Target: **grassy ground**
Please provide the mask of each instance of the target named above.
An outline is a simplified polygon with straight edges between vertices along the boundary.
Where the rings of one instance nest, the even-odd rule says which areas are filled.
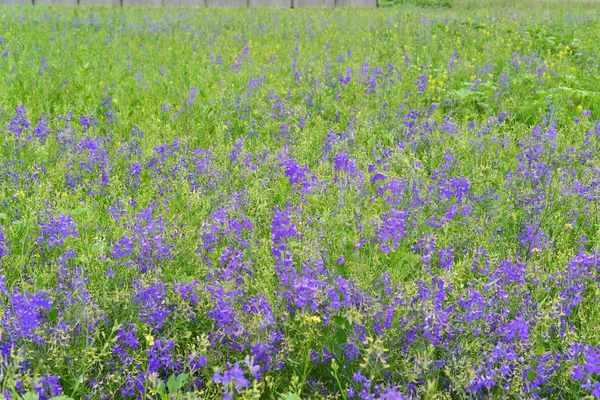
[[[600,397],[598,260],[600,160],[599,8],[555,4],[472,7],[466,4],[450,9],[387,8],[376,10],[204,10],[100,8],[0,8],[0,121],[0,389],[7,398],[168,398],[168,394],[204,398],[565,398]]]
[[[600,0],[379,0],[379,7],[413,6],[418,7],[435,8],[449,8],[454,7],[459,9],[474,9],[472,8],[482,9],[490,7],[496,7],[525,8],[537,3],[557,3],[567,7],[577,7],[581,9],[583,2],[583,7],[589,7],[591,3],[598,3]]]

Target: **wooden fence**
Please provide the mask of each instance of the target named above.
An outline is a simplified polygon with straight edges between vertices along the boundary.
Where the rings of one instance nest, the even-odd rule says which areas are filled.
[[[346,7],[365,8],[374,8],[378,7],[378,0],[0,0],[0,6],[46,5],[66,5],[73,6],[77,5],[94,6],[127,6],[176,7],[205,7],[214,8],[218,7],[233,8],[258,7],[285,8],[342,8]],[[528,0],[533,2],[588,3],[600,3],[600,0]]]
[[[326,8],[343,7],[376,8],[378,5],[378,0],[0,0],[0,6],[31,5],[41,5],[45,6],[56,5],[65,5],[74,6],[78,5],[93,6],[144,6],[159,7],[163,6],[170,7],[207,7],[212,8],[219,7],[232,8],[255,7],[296,8]]]

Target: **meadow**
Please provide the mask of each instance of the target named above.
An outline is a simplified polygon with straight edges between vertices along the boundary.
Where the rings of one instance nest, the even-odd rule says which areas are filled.
[[[0,11],[0,394],[7,399],[391,399],[600,399],[600,213],[600,9],[599,5],[523,4],[425,9],[408,6],[365,10],[254,10],[3,7]]]

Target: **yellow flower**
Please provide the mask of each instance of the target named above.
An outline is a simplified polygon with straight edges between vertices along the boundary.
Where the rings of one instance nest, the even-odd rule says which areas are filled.
[[[311,325],[316,324],[321,322],[321,318],[318,316],[307,316],[305,319],[306,322]]]
[[[148,334],[149,335],[145,335],[145,338],[149,347],[153,346],[154,342],[154,338],[153,336]]]
[[[569,223],[567,223],[564,225],[564,229],[567,230],[571,230],[573,229],[573,225]]]

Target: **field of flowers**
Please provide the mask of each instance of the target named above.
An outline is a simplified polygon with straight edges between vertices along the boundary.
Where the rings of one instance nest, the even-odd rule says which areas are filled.
[[[215,10],[64,8],[0,8],[0,395],[10,399],[216,398],[237,399],[557,399],[600,398],[600,53],[600,7],[553,5],[501,8],[433,10],[410,8],[370,10]]]

